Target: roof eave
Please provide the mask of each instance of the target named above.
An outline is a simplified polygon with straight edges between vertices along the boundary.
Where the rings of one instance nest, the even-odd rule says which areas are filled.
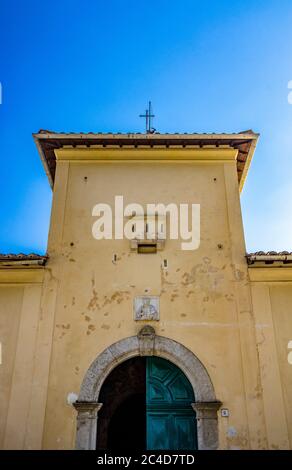
[[[247,254],[246,257],[248,265],[260,265],[262,266],[263,264],[267,265],[271,265],[275,263],[288,264],[292,265],[292,254],[275,254],[271,255],[267,254]]]
[[[241,177],[239,184],[239,192],[241,193],[242,190],[246,180],[251,162],[259,139],[259,134],[254,134],[254,136],[252,139],[251,145],[248,153],[247,157]]]
[[[38,268],[43,268],[45,265],[45,263],[38,260],[31,260],[29,261],[0,261],[0,269],[5,268],[25,268],[29,267]]]
[[[119,133],[114,134],[110,133],[59,133],[42,130],[32,135],[36,144],[47,175],[49,180],[50,186],[53,187],[54,183],[54,174],[52,169],[49,164],[47,156],[44,150],[45,141],[51,140],[56,141],[62,141],[61,146],[65,145],[63,141],[85,141],[84,145],[91,146],[90,141],[103,140],[116,142],[118,139],[121,146],[128,140],[133,139],[137,142],[148,140],[150,145],[152,140],[158,141],[162,140],[174,143],[178,140],[190,141],[206,141],[210,142],[215,141],[215,145],[221,145],[217,142],[222,140],[222,145],[228,140],[232,142],[241,141],[245,140],[249,142],[249,146],[246,158],[242,161],[243,165],[243,171],[238,170],[239,180],[239,192],[243,188],[251,161],[255,150],[259,135],[250,130],[234,134],[186,134],[165,134],[155,133],[151,134],[137,133],[129,133],[125,134]],[[237,163],[240,164],[241,160]]]
[[[54,183],[48,164],[42,148],[40,144],[40,141],[39,134],[32,134],[40,156],[41,160],[43,165],[50,184],[51,188],[53,188]]]

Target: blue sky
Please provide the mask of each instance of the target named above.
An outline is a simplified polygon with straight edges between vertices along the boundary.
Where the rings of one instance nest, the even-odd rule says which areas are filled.
[[[51,205],[51,192],[31,135],[41,128],[62,131],[140,132],[144,130],[143,121],[137,117],[143,111],[148,100],[152,100],[156,118],[154,124],[159,132],[237,132],[251,128],[261,135],[242,196],[242,204],[247,250],[292,250],[292,105],[288,103],[288,83],[292,78],[292,0],[204,0],[146,0],[94,0],[31,1],[0,0],[0,81],[2,85],[2,103],[0,107],[1,174],[0,233],[0,252],[45,252]]]

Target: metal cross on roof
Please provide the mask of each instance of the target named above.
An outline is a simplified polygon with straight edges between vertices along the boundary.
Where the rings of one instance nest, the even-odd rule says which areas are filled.
[[[141,117],[145,118],[146,123],[146,133],[154,133],[155,131],[151,124],[152,124],[151,119],[155,117],[154,113],[153,115],[152,112],[152,108],[151,101],[149,101],[148,107],[149,108],[145,110],[145,114],[143,115],[139,115],[139,117]]]

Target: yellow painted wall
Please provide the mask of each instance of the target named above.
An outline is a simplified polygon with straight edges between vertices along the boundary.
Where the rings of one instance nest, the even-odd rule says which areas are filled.
[[[191,350],[205,366],[213,383],[217,397],[230,412],[229,418],[218,416],[220,448],[236,449],[289,448],[288,427],[291,441],[291,374],[284,349],[290,330],[290,284],[270,286],[254,280],[247,267],[234,150],[220,148],[206,153],[199,149],[181,155],[178,162],[173,150],[163,151],[163,162],[156,161],[160,154],[147,152],[147,162],[128,151],[109,154],[94,150],[57,150],[58,158],[48,248],[49,259],[43,271],[43,278],[28,282],[18,276],[17,285],[9,285],[0,277],[0,320],[5,352],[9,350],[9,362],[0,371],[4,375],[0,407],[6,401],[7,413],[1,413],[0,430],[1,447],[7,448],[74,449],[76,421],[76,412],[66,401],[70,391],[78,394],[83,377],[92,361],[106,348],[118,340],[137,334],[144,323],[133,321],[133,297],[145,294],[160,296],[160,322],[152,322],[157,334],[176,340]],[[143,255],[131,252],[129,240],[94,240],[91,231],[94,219],[91,214],[93,206],[100,202],[113,204],[115,195],[123,195],[126,203],[195,203],[201,205],[201,244],[197,251],[181,251],[180,240],[166,240],[165,249],[157,254]],[[162,270],[163,259],[168,259],[168,270]],[[268,333],[268,341],[262,341],[262,331]],[[113,254],[117,254],[117,263],[112,262]]]
[[[12,379],[15,361],[15,356],[17,345],[21,307],[23,299],[23,287],[14,286],[10,287],[4,286],[0,286],[0,325],[1,337],[0,337],[2,353],[2,362],[0,368],[0,436],[1,448],[3,448],[7,416],[8,407],[11,391]]]
[[[261,375],[268,441],[270,449],[292,448],[292,366],[288,361],[288,343],[292,338],[292,268],[288,267],[282,268],[274,267],[259,268],[255,267],[249,269],[252,282],[252,293],[256,325],[258,353],[259,352]]]
[[[45,290],[57,289],[52,306],[44,305],[46,316],[51,318],[53,346],[43,440],[43,448],[73,448],[75,436],[75,412],[66,402],[68,392],[78,393],[84,374],[95,357],[114,342],[137,333],[142,323],[133,321],[133,297],[145,294],[160,295],[160,322],[154,324],[157,333],[180,342],[194,352],[203,363],[211,376],[218,397],[230,411],[230,418],[220,418],[220,444],[222,448],[235,448],[264,447],[266,443],[254,330],[252,318],[250,293],[247,285],[247,273],[234,151],[219,149],[209,155],[196,151],[192,160],[184,163],[172,161],[173,151],[169,151],[170,158],[161,163],[156,161],[133,161],[123,154],[125,161],[105,162],[101,152],[86,158],[77,150],[59,151],[52,220],[49,242],[50,259],[46,267],[52,273],[45,280]],[[140,255],[130,252],[129,240],[97,241],[90,235],[94,219],[91,214],[93,206],[99,202],[113,204],[115,195],[123,195],[126,203],[172,202],[197,203],[201,205],[201,246],[194,252],[181,251],[179,241],[167,240],[165,249],[155,255]],[[161,267],[164,258],[168,258],[169,270],[164,272]],[[111,263],[114,252],[119,257],[116,264]],[[245,394],[249,394],[254,398],[246,403]]]
[[[270,287],[270,298],[273,315],[275,332],[275,336],[280,373],[281,378],[282,390],[284,401],[286,418],[288,427],[290,447],[292,447],[292,366],[288,362],[288,343],[292,338],[292,282],[288,285],[274,285]]]
[[[9,270],[0,270],[0,338],[2,349],[2,363],[0,367],[0,444],[3,449],[21,449],[27,447],[26,439],[28,432],[32,396],[35,355],[35,348],[40,312],[40,301],[42,285],[42,273],[27,269]]]

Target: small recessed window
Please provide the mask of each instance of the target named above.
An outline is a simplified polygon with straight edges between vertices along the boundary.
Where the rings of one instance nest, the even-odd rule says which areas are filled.
[[[157,245],[155,244],[138,244],[137,250],[139,254],[150,254],[157,253]]]

